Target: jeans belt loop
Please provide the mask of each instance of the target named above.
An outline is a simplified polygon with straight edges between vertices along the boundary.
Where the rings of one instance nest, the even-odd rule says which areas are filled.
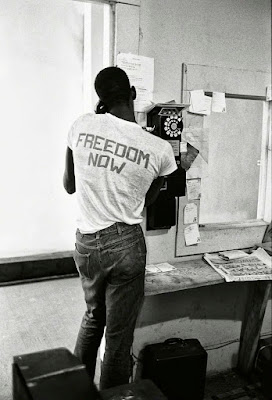
[[[100,237],[100,231],[97,231],[95,234],[95,238],[97,241]]]
[[[116,223],[117,225],[117,230],[119,235],[123,234],[122,233],[122,229],[118,222]]]

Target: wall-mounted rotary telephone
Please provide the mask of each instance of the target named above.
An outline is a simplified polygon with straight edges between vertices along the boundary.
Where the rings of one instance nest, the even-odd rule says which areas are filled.
[[[178,168],[174,173],[166,177],[165,184],[161,190],[157,200],[147,208],[147,230],[162,229],[167,229],[176,224],[176,202],[175,197],[185,196],[186,178],[186,172],[181,166],[180,151],[181,135],[183,127],[182,111],[188,106],[187,104],[165,103],[154,104],[152,109],[147,112],[147,129],[150,133],[158,136],[167,141],[171,144],[175,157]]]

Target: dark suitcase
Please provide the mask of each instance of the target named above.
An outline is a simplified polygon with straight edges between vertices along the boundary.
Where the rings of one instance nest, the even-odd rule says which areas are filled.
[[[272,337],[267,337],[269,338],[259,340],[255,363],[255,368],[261,382],[261,389],[263,393],[268,400],[272,400],[272,342]]]
[[[207,353],[203,348],[197,339],[189,339],[185,340],[173,338],[167,340],[163,343],[154,344],[146,346],[143,352],[143,378],[152,380],[164,394],[168,400],[200,400],[204,398],[207,361]]]
[[[54,349],[16,356],[13,359],[13,363],[12,367],[13,373],[13,400],[88,400],[95,400],[100,398],[95,387],[91,385],[90,380],[84,366],[80,363],[78,359],[65,348]]]
[[[165,396],[161,392],[155,385],[152,381],[148,380],[141,380],[140,382],[134,383],[118,386],[110,389],[102,390],[100,393],[103,400],[122,400],[126,399],[145,400],[167,400]]]

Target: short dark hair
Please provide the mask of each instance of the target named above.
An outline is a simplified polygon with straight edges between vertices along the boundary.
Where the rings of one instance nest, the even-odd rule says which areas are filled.
[[[96,90],[97,94],[102,102],[109,108],[117,104],[128,104],[130,96],[130,84],[129,79],[125,71],[118,67],[107,67],[99,72],[96,77],[94,85]]]

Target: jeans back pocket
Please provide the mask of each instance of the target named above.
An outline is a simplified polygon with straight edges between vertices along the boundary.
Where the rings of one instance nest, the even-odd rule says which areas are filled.
[[[78,271],[80,275],[84,277],[91,278],[89,269],[90,265],[90,252],[79,244],[77,242],[75,245],[74,258],[75,264]]]

